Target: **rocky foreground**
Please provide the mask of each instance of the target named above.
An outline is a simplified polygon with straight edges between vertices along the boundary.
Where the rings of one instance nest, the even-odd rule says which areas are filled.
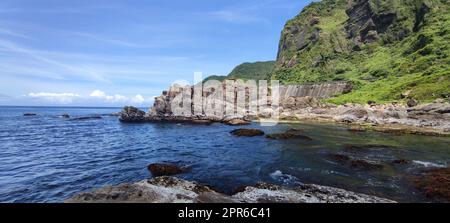
[[[341,189],[311,184],[307,184],[292,188],[263,183],[253,186],[248,186],[244,188],[239,192],[231,196],[219,193],[206,186],[201,185],[195,182],[188,181],[172,177],[162,176],[140,182],[115,186],[108,186],[92,192],[84,193],[77,195],[72,198],[67,200],[66,203],[172,203],[268,203],[266,202],[275,203],[393,203],[396,201],[352,192]]]

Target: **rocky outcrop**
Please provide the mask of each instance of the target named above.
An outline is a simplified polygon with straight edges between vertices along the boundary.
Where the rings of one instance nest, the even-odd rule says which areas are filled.
[[[256,129],[237,129],[230,132],[232,135],[239,136],[247,137],[262,136],[265,134],[262,130]]]
[[[141,122],[145,121],[145,119],[146,113],[143,111],[135,107],[129,106],[125,107],[124,107],[119,119],[122,122]]]
[[[152,175],[156,177],[161,176],[167,176],[176,175],[184,173],[188,171],[188,169],[183,167],[178,167],[178,166],[173,164],[159,163],[154,163],[156,164],[151,164],[148,166],[148,170],[150,171]]]
[[[244,187],[240,192],[232,196],[224,195],[197,183],[170,177],[158,177],[152,179],[130,184],[123,184],[116,186],[108,186],[92,192],[82,193],[66,200],[66,203],[126,203],[130,202],[135,203],[265,203],[269,202],[276,203],[392,203],[392,200],[352,192],[336,188],[310,184],[292,188],[283,187],[270,184],[262,183],[255,186]]]
[[[352,87],[351,83],[347,82],[342,82],[339,81],[335,82],[331,82],[316,84],[308,84],[288,85],[284,85],[280,87],[280,92],[281,100],[287,100],[291,97],[304,98],[302,97],[320,98],[318,99],[325,98],[329,98],[338,95],[347,93],[351,91]]]

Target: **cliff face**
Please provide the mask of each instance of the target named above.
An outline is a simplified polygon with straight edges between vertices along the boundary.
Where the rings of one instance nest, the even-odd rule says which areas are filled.
[[[450,61],[449,57],[450,51],[450,13],[450,5],[447,0],[324,0],[320,2],[315,2],[304,8],[298,16],[287,22],[281,36],[275,70],[272,78],[277,79],[285,83],[296,83],[319,82],[338,80],[345,80],[352,81],[356,89],[351,93],[332,99],[331,102],[357,102],[364,103],[368,100],[375,100],[379,102],[386,102],[398,100],[405,100],[409,97],[426,101],[442,97],[447,98],[450,94]]]

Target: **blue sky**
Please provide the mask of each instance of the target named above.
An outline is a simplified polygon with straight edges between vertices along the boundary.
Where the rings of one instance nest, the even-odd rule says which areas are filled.
[[[0,5],[0,105],[56,105],[79,106],[122,106],[127,104],[139,106],[151,106],[153,97],[158,95],[174,81],[185,80],[193,82],[193,72],[203,72],[203,76],[228,74],[233,67],[243,62],[275,60],[280,33],[286,21],[299,13],[310,1],[290,0],[148,0],[83,0],[71,1],[49,0],[1,0]]]

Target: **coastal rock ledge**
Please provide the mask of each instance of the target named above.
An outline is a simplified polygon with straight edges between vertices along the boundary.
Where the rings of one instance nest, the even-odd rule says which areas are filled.
[[[395,203],[395,201],[368,195],[360,194],[336,188],[316,185],[312,184],[307,184],[292,188],[290,188],[263,183],[246,187],[237,194],[230,196],[219,193],[207,187],[194,182],[184,180],[172,177],[164,176],[129,184],[123,184],[116,186],[108,186],[92,192],[82,193],[71,198],[65,201],[67,203],[265,203],[269,202],[274,203]]]

